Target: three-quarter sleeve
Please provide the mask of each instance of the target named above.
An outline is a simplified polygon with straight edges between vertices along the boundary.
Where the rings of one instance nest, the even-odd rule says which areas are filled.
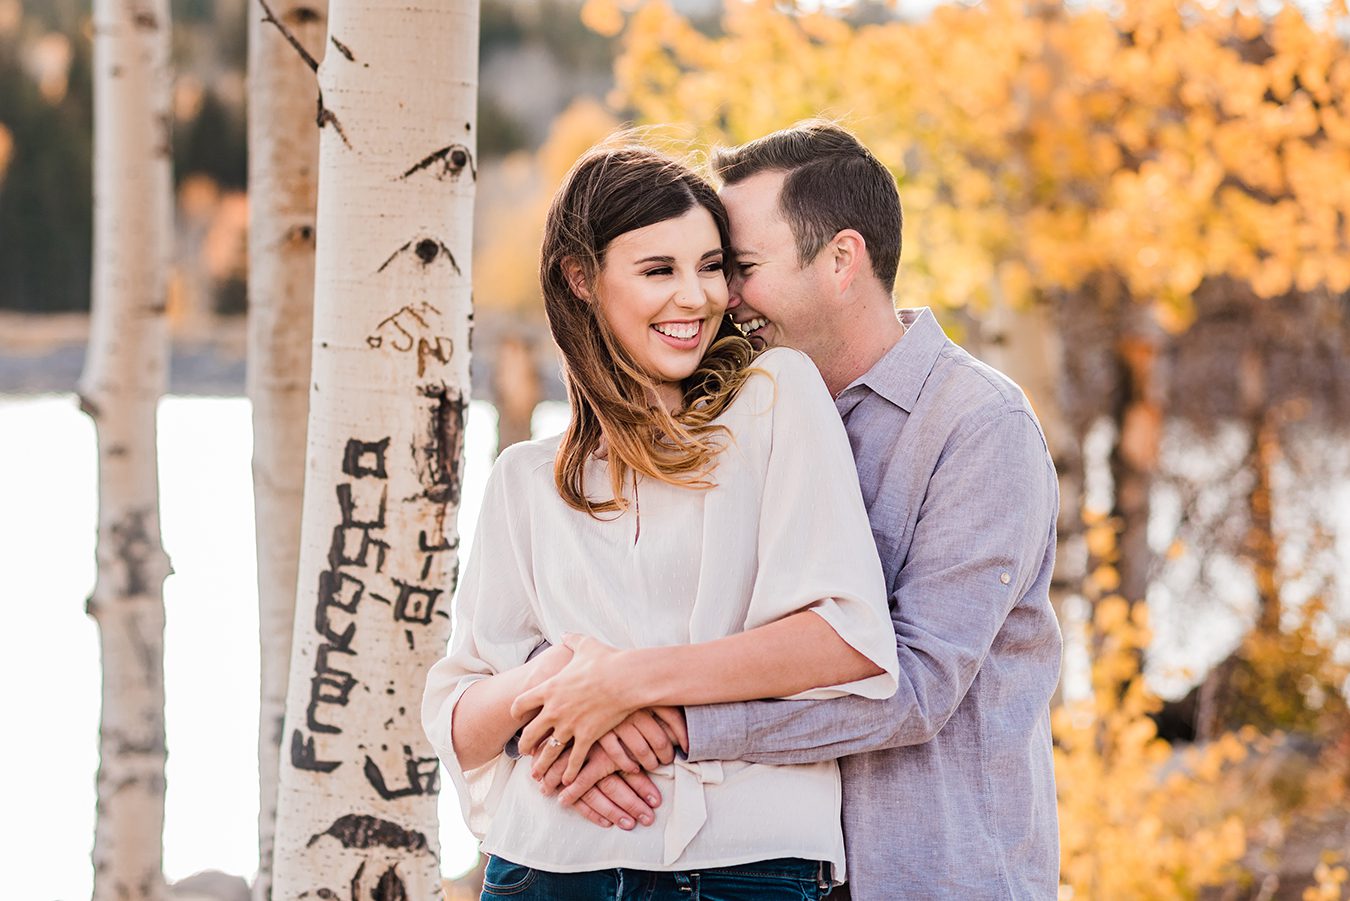
[[[530,528],[523,515],[529,503],[527,473],[519,465],[518,455],[508,450],[497,461],[488,479],[472,548],[456,592],[453,608],[453,630],[448,654],[429,670],[422,703],[423,728],[455,785],[466,824],[475,835],[482,839],[514,761],[502,754],[480,767],[465,772],[455,753],[452,727],[455,704],[472,683],[523,664],[533,649],[542,641],[530,560]]]
[[[849,683],[799,693],[793,698],[827,698],[850,694],[875,699],[890,697],[897,688],[898,662],[883,573],[870,527],[847,435],[820,373],[805,354],[778,348],[761,356],[757,364],[773,378],[770,438],[757,536],[758,570],[744,628],[751,629],[807,608],[823,618],[847,643],[882,669],[884,673]]]

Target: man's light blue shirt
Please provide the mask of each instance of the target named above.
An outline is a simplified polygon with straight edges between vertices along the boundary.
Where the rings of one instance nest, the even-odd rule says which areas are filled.
[[[1058,485],[1042,431],[1023,392],[1006,377],[970,356],[947,338],[929,310],[900,311],[907,332],[893,348],[835,399],[851,442],[866,505],[888,585],[901,672],[899,692],[885,702],[853,697],[824,701],[769,701],[688,708],[691,760],[735,759],[790,765],[840,757],[849,883],[854,901],[1021,899],[1054,900],[1058,889],[1058,834],[1049,709],[1060,668],[1061,636],[1048,594],[1054,557]]]

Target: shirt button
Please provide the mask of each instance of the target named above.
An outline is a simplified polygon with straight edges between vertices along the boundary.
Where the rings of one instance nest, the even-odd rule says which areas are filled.
[[[1010,584],[1011,578],[1010,574],[1007,572],[1002,572],[999,577],[1000,582],[1005,585]]]

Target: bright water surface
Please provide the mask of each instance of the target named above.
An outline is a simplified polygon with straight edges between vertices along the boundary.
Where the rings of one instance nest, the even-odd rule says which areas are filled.
[[[100,669],[96,626],[83,609],[95,581],[96,453],[93,424],[67,396],[0,397],[0,567],[6,620],[0,636],[0,695],[3,699],[0,750],[0,842],[8,862],[4,898],[20,901],[81,901],[91,895]],[[164,587],[167,614],[165,652],[168,757],[164,868],[171,881],[208,868],[251,877],[256,869],[258,662],[250,407],[243,398],[170,398],[159,406],[159,445],[163,537],[174,568]],[[460,525],[467,553],[495,443],[496,413],[489,404],[470,404]],[[442,794],[442,853],[446,875],[456,875],[475,863],[476,842],[463,826],[452,790]],[[536,435],[558,432],[565,422],[566,406],[546,403],[536,417]]]

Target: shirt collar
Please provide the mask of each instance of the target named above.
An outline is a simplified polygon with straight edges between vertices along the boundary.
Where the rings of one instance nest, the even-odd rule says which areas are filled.
[[[929,308],[899,309],[897,314],[906,328],[905,335],[866,372],[856,379],[838,395],[841,399],[859,386],[864,386],[908,412],[912,411],[921,390],[948,339]]]

